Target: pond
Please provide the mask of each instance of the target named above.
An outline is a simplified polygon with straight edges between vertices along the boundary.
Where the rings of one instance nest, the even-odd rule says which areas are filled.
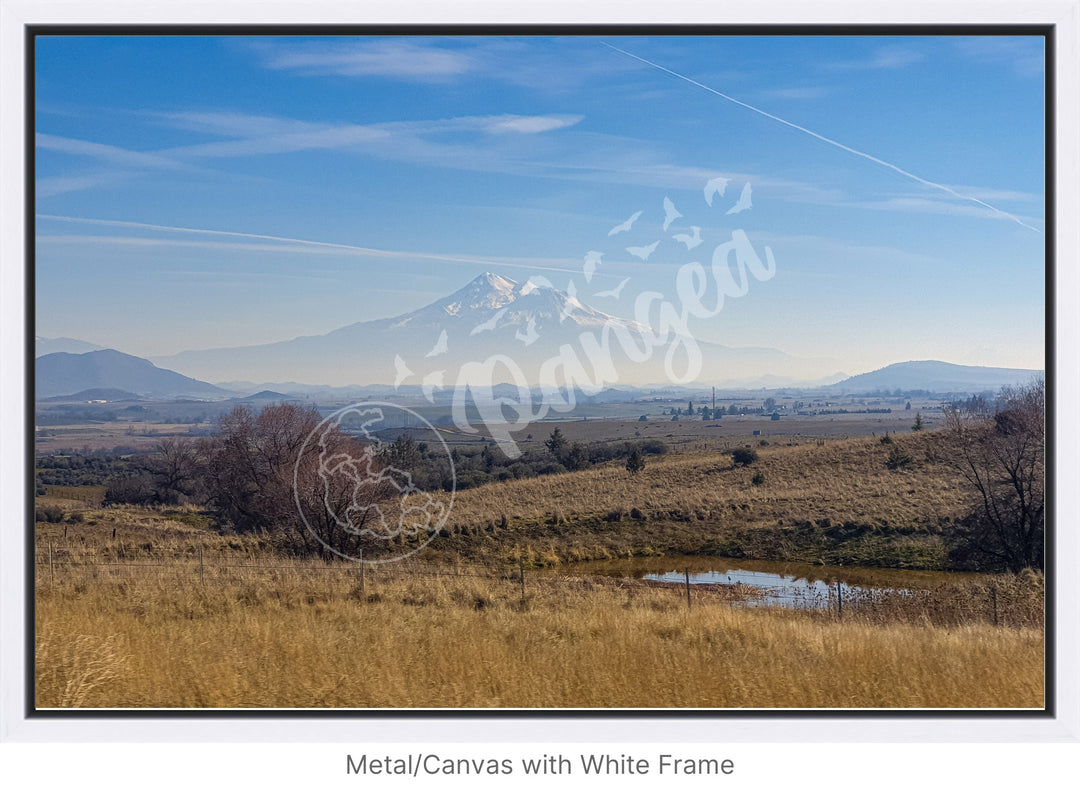
[[[711,557],[652,557],[654,558],[584,563],[570,566],[572,570],[619,577],[627,577],[667,583],[685,583],[688,571],[691,585],[720,585],[751,588],[741,592],[746,595],[745,605],[824,609],[836,605],[838,587],[844,601],[868,597],[883,592],[910,594],[915,591],[947,584],[970,583],[982,577],[974,574],[834,566]]]

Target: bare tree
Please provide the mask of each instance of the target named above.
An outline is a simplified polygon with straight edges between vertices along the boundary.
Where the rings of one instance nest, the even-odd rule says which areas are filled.
[[[329,556],[334,551],[355,557],[362,551],[379,555],[398,543],[403,506],[402,493],[408,494],[407,475],[388,466],[377,454],[373,444],[352,437],[333,424],[325,424],[317,408],[286,404],[266,406],[257,416],[248,407],[238,407],[221,419],[219,435],[209,445],[205,470],[211,509],[220,521],[240,532],[266,532],[287,552]]]
[[[958,533],[954,555],[970,564],[1014,571],[1043,567],[1045,524],[1044,507],[1045,483],[1045,384],[1040,377],[1027,386],[1002,388],[994,402],[976,401],[959,403],[945,408],[946,426],[951,444],[947,460],[964,478],[973,493],[973,510]]]
[[[153,478],[158,500],[163,503],[180,503],[191,500],[198,500],[200,489],[200,466],[198,441],[189,437],[171,437],[157,443],[154,451],[147,460],[146,466]]]

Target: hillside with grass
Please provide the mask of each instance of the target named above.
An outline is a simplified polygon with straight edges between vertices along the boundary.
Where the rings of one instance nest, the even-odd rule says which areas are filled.
[[[752,463],[738,467],[731,453],[708,452],[646,457],[646,468],[633,475],[619,461],[582,471],[491,484],[458,493],[445,538],[432,544],[437,549],[449,547],[463,556],[520,555],[548,564],[589,559],[676,553],[909,568],[942,568],[948,564],[942,535],[967,509],[970,500],[956,472],[940,461],[941,434],[913,433],[888,437],[737,444],[733,451],[752,452]]]

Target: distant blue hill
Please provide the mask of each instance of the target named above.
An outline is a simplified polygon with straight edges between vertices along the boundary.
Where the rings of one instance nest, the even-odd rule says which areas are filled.
[[[49,397],[55,401],[72,401],[76,402],[89,401],[107,401],[112,402],[137,400],[139,396],[128,391],[111,388],[91,388],[72,395]]]
[[[829,386],[841,392],[861,393],[890,390],[921,390],[940,393],[977,393],[987,391],[995,391],[1006,385],[1024,384],[1044,372],[1039,370],[1001,368],[959,365],[940,361],[929,360],[897,363],[873,371],[848,378]]]
[[[70,396],[84,391],[105,389],[122,391],[142,397],[157,398],[187,397],[205,399],[218,399],[227,397],[230,393],[214,385],[187,377],[179,373],[154,366],[150,361],[110,349],[81,354],[55,353],[38,357],[35,362],[35,396],[39,398],[57,396]]]
[[[235,399],[233,401],[242,402],[248,401],[265,402],[294,401],[296,397],[286,394],[270,390],[264,390],[257,393],[247,396]]]
[[[64,337],[52,338],[39,337],[35,337],[35,357],[56,353],[82,354],[92,351],[101,350],[105,347],[82,340]]]

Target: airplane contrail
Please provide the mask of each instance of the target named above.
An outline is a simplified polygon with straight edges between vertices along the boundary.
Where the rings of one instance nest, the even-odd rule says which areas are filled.
[[[732,97],[684,75],[605,42],[601,43],[618,52],[694,85],[740,106],[799,131],[807,134],[821,141],[890,169],[925,186],[941,190],[959,199],[976,203],[1015,222],[1021,226],[1039,233],[1043,231],[1028,224],[1019,218],[988,203],[975,197],[963,194],[949,187],[920,177],[895,165],[869,154],[853,148]]]
[[[515,263],[494,260],[427,253],[376,249],[345,244],[243,232],[181,227],[120,220],[111,220],[44,214],[36,214],[36,218],[56,221],[124,227],[170,232],[186,233],[270,241],[280,243],[305,245],[380,257],[410,258],[522,269],[536,271],[549,271],[572,274],[578,273],[580,269]]]

